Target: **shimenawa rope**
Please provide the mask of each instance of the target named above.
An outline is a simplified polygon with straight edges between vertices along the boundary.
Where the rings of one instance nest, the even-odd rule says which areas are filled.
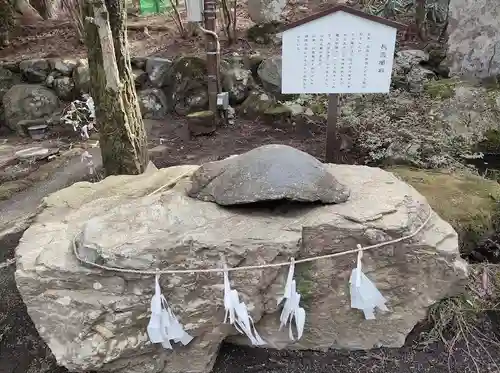
[[[292,263],[289,261],[285,262],[246,266],[227,268],[187,269],[142,270],[128,269],[124,268],[112,267],[91,262],[81,257],[78,253],[76,241],[77,235],[75,235],[72,242],[74,254],[79,261],[87,265],[109,271],[126,273],[152,275],[163,274],[176,274],[199,273],[213,273],[229,271],[239,271],[288,266]],[[429,222],[433,213],[431,208],[429,205],[429,214],[422,224],[413,233],[399,238],[384,242],[364,247],[358,245],[356,249],[349,250],[341,252],[294,260],[295,264],[303,263],[346,255],[377,248],[397,243],[411,238],[418,234]]]

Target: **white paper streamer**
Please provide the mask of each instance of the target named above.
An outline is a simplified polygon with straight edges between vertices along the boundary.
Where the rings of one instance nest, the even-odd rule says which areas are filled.
[[[90,138],[89,134],[88,130],[89,132],[89,126],[87,125],[83,125],[81,128],[81,130],[82,138],[85,139],[85,140]]]
[[[246,304],[242,302],[240,302],[238,292],[230,287],[229,277],[226,264],[224,264],[224,302],[225,312],[224,323],[230,322],[229,323],[235,326],[236,330],[242,334],[245,334],[251,341],[252,345],[261,346],[267,344],[260,336],[255,328],[253,320],[249,314]]]
[[[94,164],[92,158],[94,157],[86,150],[82,153],[81,158],[81,163],[85,163],[88,168],[89,174],[93,175],[94,173]]]
[[[362,271],[362,267],[361,260],[364,252],[360,250],[357,257],[357,266],[352,271],[350,279],[351,303],[351,308],[359,309],[363,311],[366,320],[371,320],[375,319],[374,309],[377,308],[382,312],[389,311],[385,304],[387,301],[372,282],[367,277]],[[362,246],[357,245],[359,249]]]
[[[176,343],[189,344],[192,340],[194,338],[184,331],[183,327],[171,310],[165,298],[161,293],[159,282],[159,275],[156,275],[155,280],[155,292],[151,301],[151,317],[147,329],[150,340],[153,343],[161,343],[164,348],[172,350],[171,339]]]
[[[292,330],[292,321],[294,320],[297,332],[297,340],[302,337],[305,323],[306,314],[304,309],[299,306],[301,295],[296,290],[296,282],[293,278],[295,265],[294,259],[292,257],[285,286],[284,295],[277,302],[278,306],[284,299],[285,301],[280,318],[280,331],[289,322],[289,337],[291,340],[295,340]]]

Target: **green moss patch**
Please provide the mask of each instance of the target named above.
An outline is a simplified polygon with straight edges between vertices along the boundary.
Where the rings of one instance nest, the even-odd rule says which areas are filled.
[[[295,276],[297,291],[301,296],[301,300],[300,305],[307,311],[309,310],[313,298],[314,292],[314,279],[313,281],[311,270],[312,263],[307,262],[296,265],[295,270]]]
[[[500,199],[500,185],[496,182],[473,175],[457,175],[440,171],[415,169],[402,167],[396,167],[388,169],[424,195],[435,212],[442,218],[451,224],[459,235],[461,252],[466,255],[477,246],[480,240],[491,234],[499,227],[500,217],[498,208]]]
[[[458,82],[452,79],[444,79],[442,80],[436,80],[430,81],[424,84],[424,92],[433,98],[438,99],[447,99],[451,98],[455,96],[455,88]]]

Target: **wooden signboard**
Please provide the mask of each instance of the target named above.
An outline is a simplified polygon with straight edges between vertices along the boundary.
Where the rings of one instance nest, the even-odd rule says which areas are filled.
[[[405,25],[371,15],[344,5],[338,5],[324,11],[283,27],[282,64],[282,94],[299,94],[304,93],[329,94],[329,104],[326,155],[326,162],[338,161],[339,150],[336,144],[338,108],[338,93],[389,93],[397,30]]]

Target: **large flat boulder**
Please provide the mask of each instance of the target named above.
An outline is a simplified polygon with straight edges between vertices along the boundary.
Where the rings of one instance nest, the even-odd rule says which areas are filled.
[[[339,182],[350,187],[351,196],[345,203],[322,205],[292,204],[265,207],[245,206],[227,208],[186,196],[192,181],[185,176],[164,192],[148,195],[159,187],[196,171],[198,166],[171,167],[137,176],[112,176],[97,184],[77,183],[48,197],[43,210],[24,234],[16,250],[17,260],[16,282],[29,313],[40,334],[52,350],[59,363],[74,371],[206,373],[211,369],[222,341],[228,338],[237,343],[249,343],[229,325],[223,325],[223,294],[221,273],[161,275],[162,290],[185,329],[196,338],[186,347],[176,346],[170,351],[149,343],[146,330],[153,287],[153,276],[107,271],[82,265],[71,252],[74,239],[79,253],[104,265],[133,269],[178,268],[220,268],[220,254],[224,255],[229,266],[255,265],[344,251],[355,248],[356,244],[369,245],[404,236],[418,229],[427,217],[430,209],[426,199],[414,189],[389,172],[364,166],[325,165]],[[451,226],[434,213],[421,231],[411,239],[365,252],[363,260],[365,272],[386,298],[390,312],[377,315],[376,320],[365,320],[361,311],[350,309],[348,280],[355,261],[355,254],[296,265],[296,277],[302,305],[307,311],[305,334],[297,344],[289,340],[287,331],[278,332],[279,311],[275,301],[282,293],[288,267],[231,272],[232,283],[248,306],[259,332],[271,348],[309,349],[320,350],[331,348],[366,349],[381,346],[400,347],[417,322],[424,318],[428,307],[442,298],[460,292],[468,268],[459,256],[457,235]]]

